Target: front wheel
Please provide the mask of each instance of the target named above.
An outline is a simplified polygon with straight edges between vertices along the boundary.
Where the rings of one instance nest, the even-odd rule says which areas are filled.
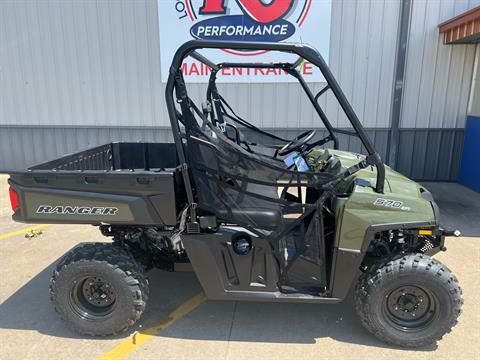
[[[444,334],[448,333],[457,322],[463,302],[461,289],[458,285],[458,281],[448,268],[440,262],[428,256],[420,254],[411,254],[389,262],[383,266],[372,271],[364,273],[360,278],[355,291],[355,307],[364,327],[382,341],[395,345],[405,347],[422,347],[433,343],[441,339]]]
[[[148,297],[148,282],[145,277],[143,269],[127,251],[110,243],[87,243],[76,247],[64,256],[55,269],[50,284],[50,293],[55,309],[66,322],[75,330],[80,333],[94,336],[99,335],[112,335],[124,331],[135,323],[144,311]]]

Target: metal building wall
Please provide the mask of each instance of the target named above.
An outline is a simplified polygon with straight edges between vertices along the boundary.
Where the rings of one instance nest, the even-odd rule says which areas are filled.
[[[103,142],[113,140],[163,139],[169,136],[168,121],[164,104],[164,87],[160,80],[158,25],[156,0],[89,1],[77,0],[5,0],[0,3],[1,44],[0,63],[1,68],[0,97],[2,101],[0,111],[0,170],[21,169],[28,165]],[[330,60],[332,69],[367,127],[380,130],[371,134],[384,149],[388,124],[398,11],[397,1],[333,2]],[[281,131],[292,129],[287,135],[295,134],[298,128],[318,127],[319,121],[297,84],[221,84],[225,96],[239,112],[260,126]],[[345,126],[346,122],[332,99],[323,100],[327,111],[336,126]],[[203,85],[191,85],[193,97],[203,95]],[[360,148],[355,139],[345,143],[352,149]],[[313,88],[320,90],[321,84],[314,84]]]
[[[170,137],[164,102],[164,87],[160,79],[157,7],[156,0],[101,0],[95,1],[73,0],[2,0],[0,7],[0,170],[17,169],[70,152],[109,141],[131,140],[161,141]],[[398,0],[335,1],[332,6],[332,19],[330,61],[331,68],[383,156],[387,148],[397,33],[400,4]],[[317,127],[318,121],[311,106],[296,84],[223,84],[220,89],[238,112],[258,125],[292,136],[301,128]],[[428,81],[448,86],[443,80],[445,73],[440,68],[428,78],[421,77],[411,68],[416,66],[409,47],[406,87],[420,90],[405,101],[402,118],[411,118],[405,109],[420,108],[415,117],[415,127],[402,121],[401,146],[418,147],[422,140],[418,130],[430,135],[427,129],[409,130],[421,126],[437,128],[437,118],[430,114],[428,124],[423,119],[424,100],[422,94],[429,95]],[[410,44],[414,49],[431,48],[430,40],[424,39],[420,29],[433,28],[435,20],[430,14],[434,9],[423,0],[414,0]],[[348,124],[331,97],[322,101],[335,126],[343,127]],[[460,119],[464,100],[452,98],[446,107],[448,112]],[[453,14],[475,5],[472,1],[454,1]],[[345,147],[357,151],[362,150],[357,140],[341,138]],[[446,61],[438,40],[434,45],[438,61]],[[440,179],[451,178],[457,174],[453,168],[438,174]],[[203,85],[191,85],[193,97],[202,95]],[[457,49],[449,51],[451,58],[468,58],[467,50],[455,56]],[[399,159],[404,171],[412,173],[405,165],[407,157]],[[451,123],[450,116],[444,115],[442,125]],[[451,14],[445,10],[438,10],[445,19]],[[441,1],[441,9],[453,1]],[[464,77],[468,78],[469,70],[465,66]],[[322,84],[312,84],[313,89],[319,89]],[[426,57],[423,66],[430,71]],[[425,9],[421,15],[422,3]]]
[[[469,106],[468,111],[469,115],[480,116],[480,42],[476,48],[476,54],[474,64],[474,75],[473,73],[471,92],[469,100]]]
[[[463,143],[463,129],[465,125],[475,54],[475,45],[444,45],[438,30],[438,24],[464,12],[480,4],[480,0],[452,0],[442,1],[414,0],[412,6],[403,100],[400,127],[398,170],[406,175],[417,179],[436,180],[457,180]]]

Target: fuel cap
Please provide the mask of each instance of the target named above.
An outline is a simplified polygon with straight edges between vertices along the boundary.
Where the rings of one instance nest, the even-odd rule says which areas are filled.
[[[239,255],[245,255],[249,253],[252,247],[252,242],[250,237],[246,234],[239,234],[239,235],[235,237],[232,241],[232,246],[235,253]]]

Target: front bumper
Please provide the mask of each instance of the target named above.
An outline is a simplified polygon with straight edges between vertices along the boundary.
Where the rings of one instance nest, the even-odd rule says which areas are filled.
[[[431,256],[441,251],[446,251],[445,240],[446,237],[454,236],[457,237],[461,235],[460,231],[456,230],[450,231],[439,226],[434,228],[428,228],[412,230],[408,230],[407,232],[413,235],[418,236],[423,238],[424,240],[421,247],[416,249],[417,251],[425,254]]]
[[[446,251],[447,249],[445,245],[445,238],[454,236],[455,237],[459,237],[462,233],[458,230],[446,230],[440,226],[438,229],[432,231],[432,236],[429,236],[429,242],[434,246],[425,252],[425,254],[432,256],[440,251]]]

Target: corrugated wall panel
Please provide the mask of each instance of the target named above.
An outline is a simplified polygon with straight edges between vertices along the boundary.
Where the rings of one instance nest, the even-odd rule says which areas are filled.
[[[330,51],[330,65],[333,71],[360,119],[366,127],[389,127],[389,116],[393,83],[393,69],[395,61],[395,48],[398,26],[398,20],[400,5],[399,1],[366,1],[356,2],[345,0],[347,1],[334,1],[332,5],[332,29]],[[326,101],[327,115],[335,120],[337,126],[343,127],[348,125],[348,121],[339,109],[333,96],[329,95]]]
[[[3,152],[7,148],[15,149],[15,156],[0,156],[0,171],[13,170],[22,170],[30,166],[53,159],[60,156],[114,141],[153,142],[173,142],[170,128],[147,128],[143,127],[131,128],[84,127],[80,128],[44,127],[14,127],[4,127],[0,132],[0,148]],[[388,129],[371,129],[367,131],[381,156],[385,156],[388,136]],[[358,139],[339,134],[339,141],[343,149],[361,153],[365,153]],[[287,138],[292,138],[298,135],[298,129],[270,129],[274,134]],[[327,135],[326,130],[319,130],[316,136],[317,140]]]
[[[0,111],[0,125],[117,126],[169,126],[164,101],[164,87],[160,81],[160,70],[157,9],[156,0],[89,1],[79,0],[2,0],[0,4],[0,64],[1,68],[0,97],[3,101]],[[391,93],[399,4],[397,0],[386,2],[371,0],[356,3],[351,1],[333,1],[330,58],[331,66],[361,119],[367,127],[387,127]],[[239,113],[258,125],[269,127],[306,127],[319,126],[319,121],[298,84],[280,84],[225,84],[220,87]],[[346,119],[339,114],[337,106],[331,97],[322,100],[333,123],[338,126],[347,126]],[[204,85],[191,84],[193,99],[203,96]],[[312,88],[318,92],[322,84],[312,84]]]
[[[22,170],[29,166],[53,159],[60,156],[113,141],[172,142],[172,136],[169,128],[113,128],[99,127],[95,128],[87,127],[83,128],[21,127],[4,127],[0,132],[0,148],[4,155],[10,149],[15,149],[14,154],[10,151],[7,156],[0,156],[0,171],[13,170]],[[460,155],[463,145],[463,129],[400,129],[399,171],[414,179],[456,181],[460,160]],[[382,158],[386,157],[389,129],[368,129],[367,133]],[[361,153],[366,153],[358,139],[340,134],[339,139],[340,149]],[[298,129],[270,130],[274,133],[285,138],[292,138],[298,134]],[[326,130],[316,132],[318,139],[327,135]]]
[[[92,1],[76,0],[47,0],[41,1],[19,0],[2,0],[0,4],[0,65],[1,69],[0,96],[4,102],[0,110],[0,123],[20,125],[80,125],[102,126],[167,125],[163,88],[160,77],[157,10],[155,0]]]
[[[412,179],[425,180],[457,181],[458,176],[458,171],[460,163],[460,153],[463,147],[463,129],[444,129],[400,129],[398,171]]]
[[[0,146],[3,152],[9,145],[11,149],[15,149],[15,153],[10,156],[0,156],[0,171],[13,170],[22,170],[27,167],[71,153],[114,141],[122,141],[167,142],[173,142],[170,129],[164,128],[112,128],[98,127],[94,128],[90,127],[81,128],[23,127],[5,127],[0,132]]]
[[[158,25],[155,0],[96,1],[62,0],[29,1],[25,0],[5,0],[0,3],[2,80],[0,84],[0,95],[3,101],[0,113],[0,124],[47,125],[168,126],[160,80]],[[388,127],[399,3],[395,1],[334,1],[332,7],[331,66],[361,119],[367,127]],[[463,45],[453,47],[441,45],[436,25],[443,20],[480,3],[480,0],[460,1],[436,1],[414,0],[413,9],[402,127],[454,127],[463,125],[466,97],[473,58],[473,46]],[[230,84],[223,86],[230,100],[234,101],[237,109],[256,123],[263,126],[311,126],[317,123],[311,108],[301,95],[299,87],[293,84],[271,84],[267,85]],[[331,97],[325,101],[327,112],[338,126],[347,126]],[[262,97],[254,96],[262,90],[267,90]],[[203,85],[193,85],[196,94]],[[260,109],[266,104],[272,104],[269,109]]]
[[[438,30],[438,24],[480,4],[480,0],[453,0],[441,1],[413,0],[410,29],[408,44],[406,72],[401,121],[401,126],[405,128],[463,128],[467,111],[467,104],[473,68],[475,45],[444,45]]]

